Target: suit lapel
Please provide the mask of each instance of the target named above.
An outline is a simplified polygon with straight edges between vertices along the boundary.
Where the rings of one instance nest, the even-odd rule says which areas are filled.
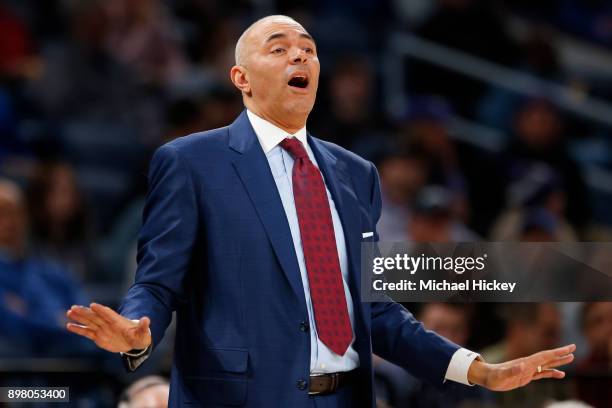
[[[275,183],[266,157],[259,143],[256,135],[249,121],[245,111],[244,111],[229,128],[229,147],[240,154],[233,162],[235,168],[257,212],[283,271],[302,307],[306,310],[304,291],[291,233],[279,193]]]

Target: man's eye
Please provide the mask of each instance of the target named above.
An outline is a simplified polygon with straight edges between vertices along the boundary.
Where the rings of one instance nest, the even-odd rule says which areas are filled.
[[[272,53],[277,54],[279,54],[283,52],[285,50],[282,48],[276,48],[272,50]]]
[[[308,48],[308,47],[304,49],[305,52],[309,54],[313,54],[314,53],[314,49],[310,48]]]

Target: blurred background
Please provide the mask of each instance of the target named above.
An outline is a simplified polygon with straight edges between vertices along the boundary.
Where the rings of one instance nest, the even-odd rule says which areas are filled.
[[[133,280],[137,236],[147,184],[147,165],[154,149],[173,138],[229,124],[243,109],[240,95],[228,79],[236,40],[247,25],[267,14],[286,13],[301,23],[316,38],[322,70],[318,99],[306,128],[314,135],[339,144],[374,162],[380,173],[384,207],[378,230],[382,241],[464,242],[477,241],[609,241],[612,234],[612,33],[612,3],[604,0],[305,0],[298,2],[283,0],[0,0],[0,385],[70,385],[73,404],[79,406],[140,406],[132,394],[168,391],[162,380],[149,374],[168,376],[171,358],[172,330],[153,356],[136,374],[126,375],[117,356],[97,351],[93,345],[64,330],[66,308],[94,300],[116,306]],[[564,382],[542,381],[515,392],[492,395],[476,387],[453,385],[444,395],[383,360],[377,360],[376,379],[380,407],[544,407],[554,401],[580,400],[594,407],[612,408],[612,303],[560,304],[416,304],[406,305],[430,328],[481,353],[489,362],[503,361],[572,341],[579,345],[578,357]],[[601,270],[609,271],[612,263],[604,259]],[[576,402],[558,406],[586,406]]]

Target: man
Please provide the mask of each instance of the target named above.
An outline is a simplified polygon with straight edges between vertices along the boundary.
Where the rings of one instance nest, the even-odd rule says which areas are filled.
[[[612,379],[608,374],[612,365],[612,302],[590,302],[582,305],[580,316],[580,325],[588,346],[588,352],[584,359],[577,364],[576,372],[577,376],[577,389],[580,399],[596,407],[612,406]]]
[[[572,360],[573,345],[497,366],[475,361],[476,355],[424,329],[404,308],[394,303],[361,303],[359,270],[361,241],[377,241],[376,226],[381,206],[378,178],[374,165],[345,150],[306,134],[305,123],[315,101],[320,69],[314,40],[299,23],[286,16],[269,16],[251,25],[236,44],[236,64],[230,71],[232,81],[241,92],[247,109],[228,127],[183,137],[161,147],[152,159],[149,191],[140,238],[136,282],[127,293],[119,314],[102,305],[71,308],[69,330],[89,338],[107,351],[122,352],[130,369],[135,369],[159,342],[175,310],[177,323],[174,359],[171,378],[170,407],[191,403],[201,406],[298,407],[324,406],[339,407],[373,406],[372,377],[372,351],[414,372],[418,376],[441,386],[446,379],[482,384],[493,389],[510,389],[539,378],[564,376],[552,368]]]
[[[505,322],[505,334],[503,340],[486,348],[480,352],[487,362],[496,363],[521,357],[542,349],[554,347],[560,343],[562,320],[557,304],[551,303],[510,303],[501,306],[500,314]],[[537,382],[526,387],[495,395],[495,406],[500,408],[529,407],[539,407],[552,400],[564,400],[571,397],[570,387],[565,382]]]
[[[428,408],[459,407],[469,406],[474,407],[488,406],[491,401],[491,392],[479,387],[468,387],[457,385],[445,388],[443,394],[430,384],[425,383],[406,372],[399,367],[375,356],[374,361],[374,372],[376,396],[379,401],[382,399],[394,407]],[[417,316],[426,329],[434,331],[440,335],[457,344],[464,344],[468,339],[470,332],[470,317],[471,311],[468,304],[441,303],[433,302],[423,304]]]
[[[19,186],[11,181],[0,178],[0,317],[0,357],[54,357],[79,355],[98,356],[102,354],[96,347],[84,339],[76,337],[65,331],[64,327],[66,320],[64,313],[65,309],[75,303],[88,301],[83,290],[67,268],[54,260],[37,255],[35,251],[27,245],[29,223],[24,196]]]

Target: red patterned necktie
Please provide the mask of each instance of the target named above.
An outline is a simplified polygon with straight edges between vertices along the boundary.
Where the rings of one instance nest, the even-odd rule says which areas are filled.
[[[331,213],[324,183],[320,171],[310,160],[302,143],[297,138],[285,138],[280,144],[294,159],[292,176],[294,200],[297,213],[303,250],[310,288],[310,293],[313,306],[318,337],[329,349],[339,355],[344,355],[352,340],[352,332],[341,274]]]

